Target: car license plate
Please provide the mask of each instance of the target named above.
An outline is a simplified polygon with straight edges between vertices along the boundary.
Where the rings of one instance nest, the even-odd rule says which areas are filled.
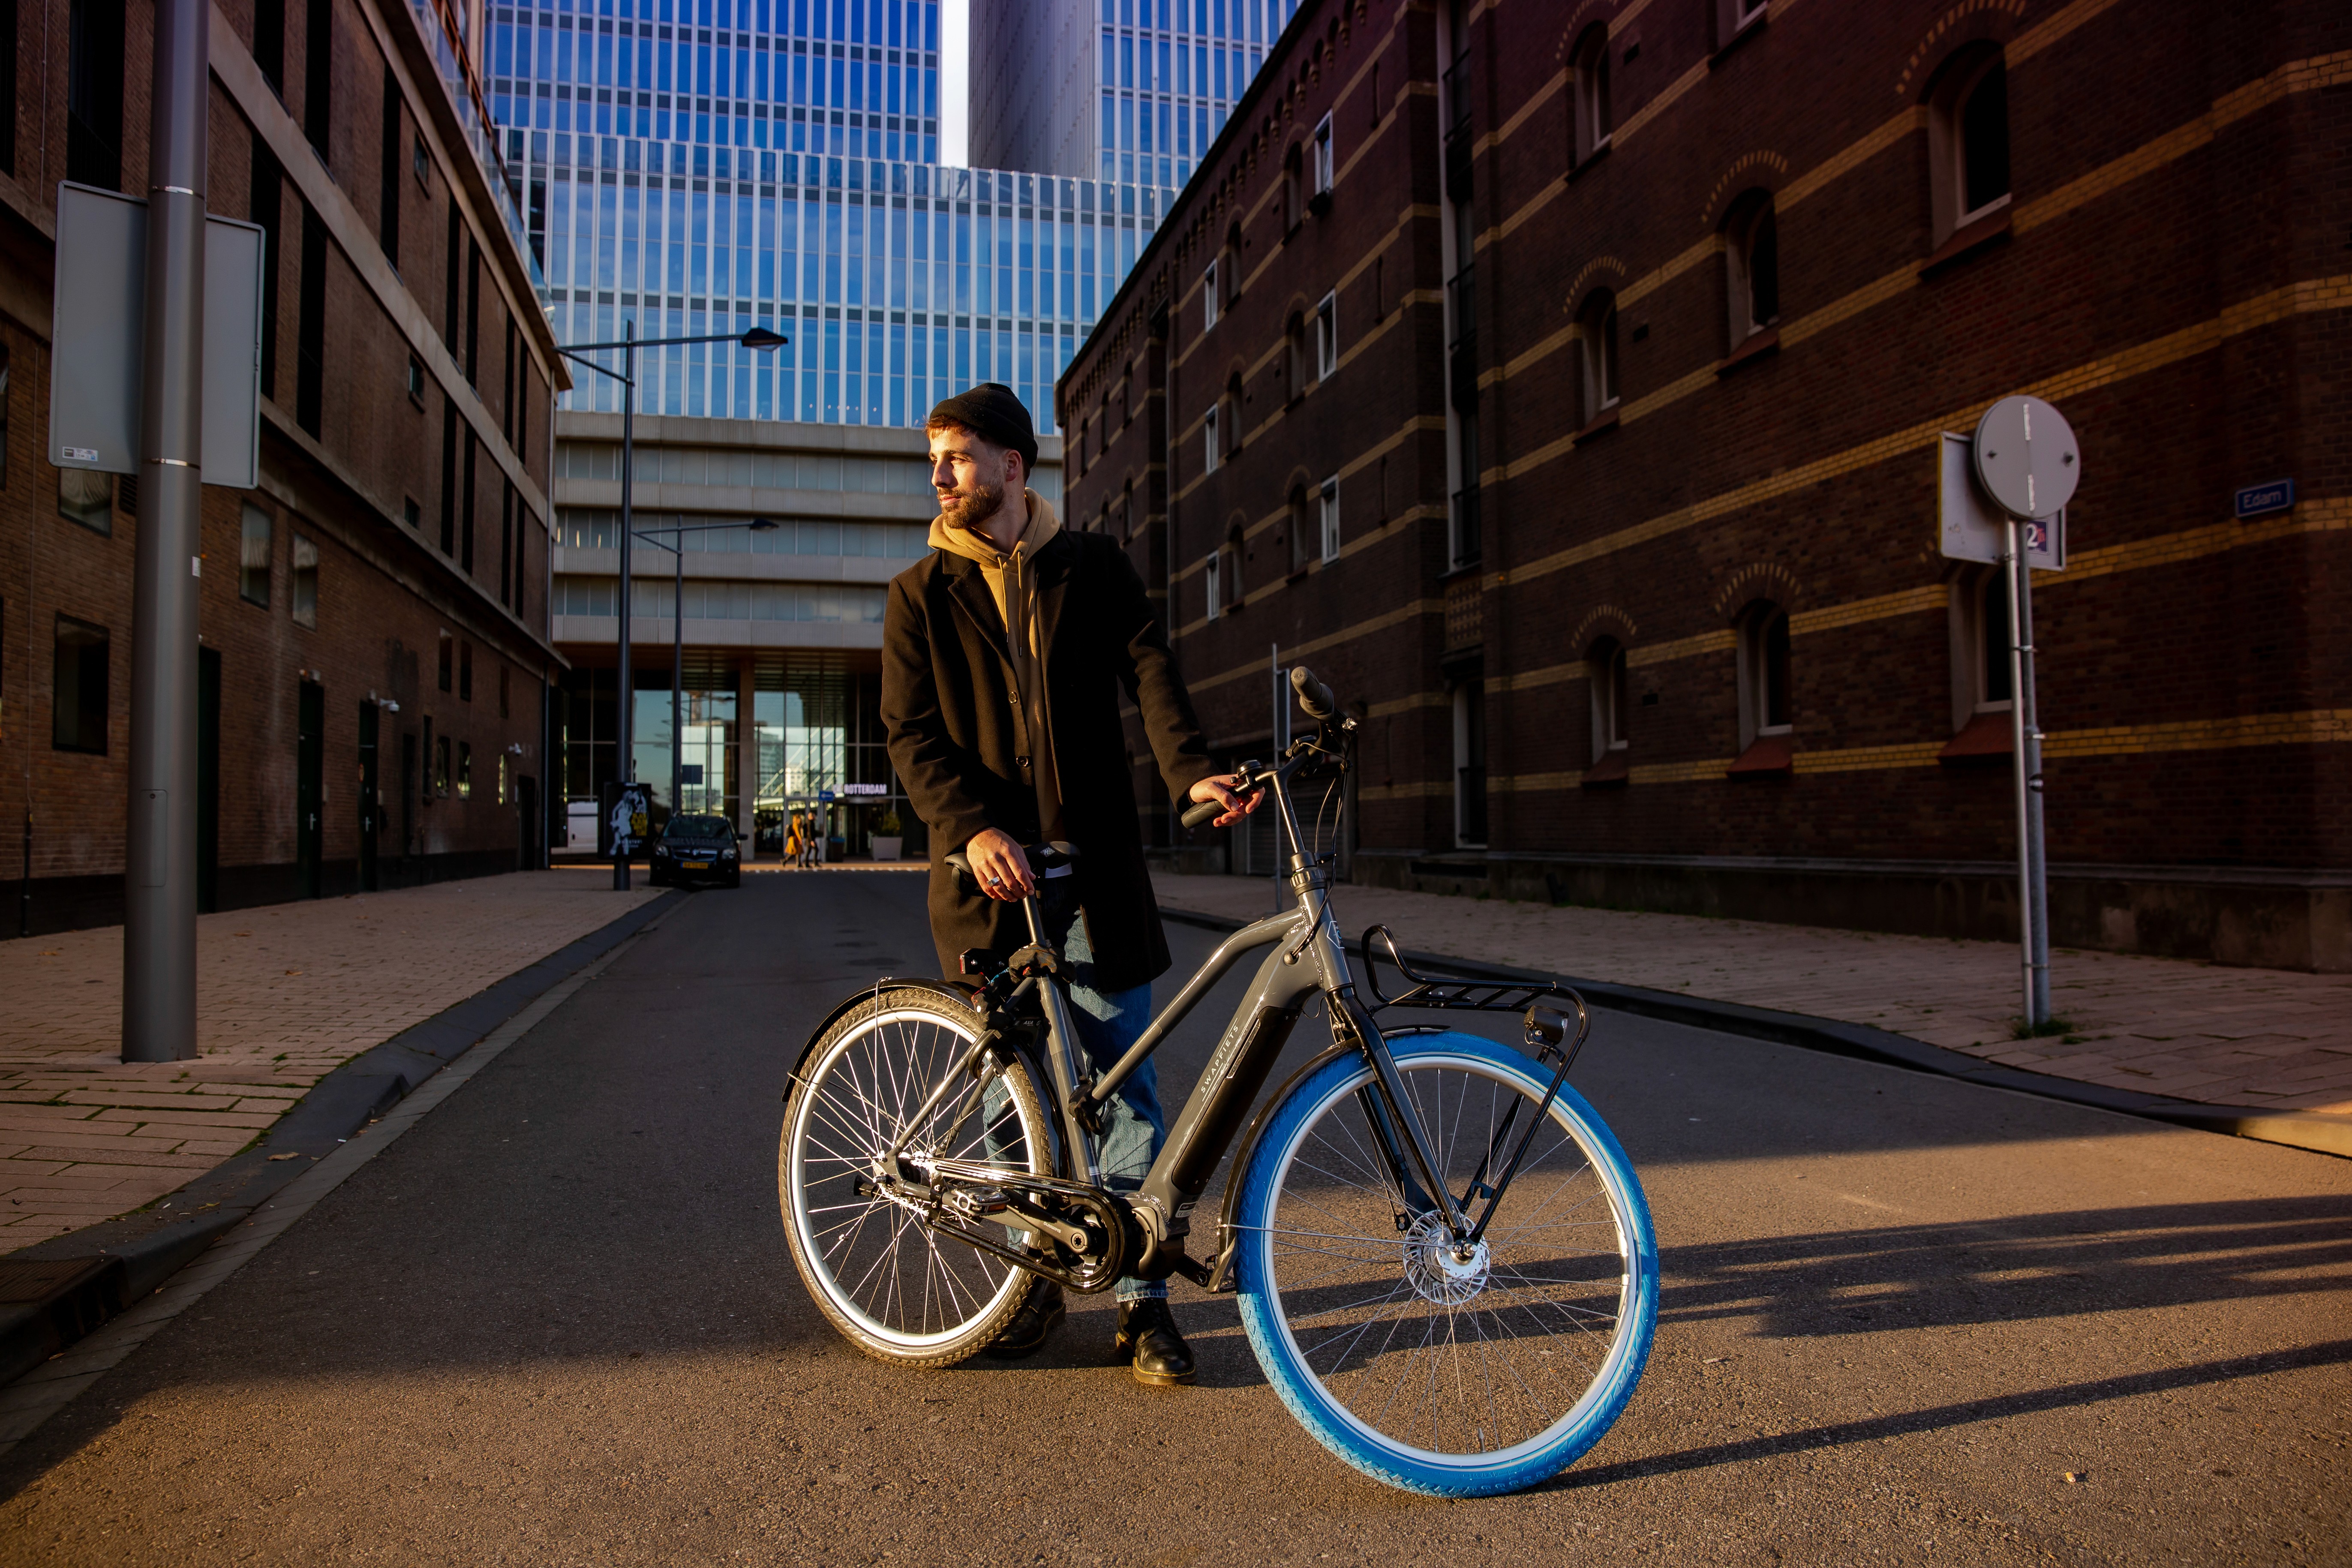
[[[685,868],[688,870],[706,870],[710,868],[711,863],[709,859],[703,860],[690,860],[683,863]]]

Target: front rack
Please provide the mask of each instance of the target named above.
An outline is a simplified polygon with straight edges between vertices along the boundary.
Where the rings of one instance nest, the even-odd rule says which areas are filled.
[[[1591,1015],[1585,1000],[1570,986],[1549,981],[1503,981],[1424,975],[1404,961],[1388,927],[1375,924],[1366,931],[1360,942],[1372,1014],[1393,1008],[1487,1011],[1525,1014],[1527,1044],[1546,1059],[1559,1054],[1571,1063],[1590,1031]],[[1386,951],[1387,961],[1411,986],[1394,997],[1384,994],[1379,985],[1375,937]],[[1567,1037],[1563,1019],[1544,1020],[1539,1004],[1545,997],[1564,1000],[1573,1007],[1578,1021],[1572,1040]]]

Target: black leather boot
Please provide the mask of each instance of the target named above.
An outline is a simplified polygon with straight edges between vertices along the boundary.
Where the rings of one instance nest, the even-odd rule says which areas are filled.
[[[1131,1358],[1131,1371],[1138,1381],[1148,1384],[1164,1386],[1193,1384],[1197,1376],[1194,1361],[1173,1321],[1166,1299],[1151,1298],[1119,1304],[1116,1352]]]
[[[1033,1288],[1026,1301],[998,1337],[982,1352],[996,1360],[1024,1359],[1040,1348],[1054,1328],[1063,1321],[1066,1311],[1063,1289],[1058,1284],[1040,1279]]]

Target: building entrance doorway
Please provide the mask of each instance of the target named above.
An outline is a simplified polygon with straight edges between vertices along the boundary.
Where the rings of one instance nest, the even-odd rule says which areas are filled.
[[[298,689],[297,871],[299,897],[314,899],[322,896],[324,689],[317,683],[303,680]]]
[[[378,832],[381,815],[378,770],[380,711],[374,700],[366,700],[359,707],[358,788],[358,885],[362,891],[374,891],[379,888]]]
[[[199,913],[218,910],[222,655],[215,649],[200,647],[198,677],[196,816],[196,896]]]

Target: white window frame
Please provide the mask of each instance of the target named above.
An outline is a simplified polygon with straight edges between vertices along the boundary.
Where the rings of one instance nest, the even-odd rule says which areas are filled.
[[[1205,619],[1213,621],[1223,615],[1223,550],[1222,546],[1207,558],[1203,573],[1206,594]]]
[[[1326,294],[1317,306],[1316,323],[1316,352],[1318,381],[1327,380],[1336,373],[1339,357],[1336,312],[1336,290]]]
[[[1318,490],[1320,534],[1320,559],[1327,563],[1339,559],[1341,547],[1340,522],[1338,479],[1336,475],[1323,480]]]
[[[1588,34],[1589,41],[1572,60],[1572,112],[1575,117],[1570,154],[1579,165],[1610,145],[1613,132],[1613,117],[1609,69],[1610,41],[1605,24],[1596,24]]]
[[[1213,403],[1203,415],[1204,449],[1204,473],[1213,473],[1220,468],[1222,460],[1220,436],[1220,404]]]
[[[1580,325],[1580,376],[1584,401],[1583,422],[1590,425],[1622,402],[1622,382],[1614,333],[1607,330],[1619,307],[1613,292],[1608,292],[1605,308],[1598,303],[1601,290],[1586,300]]]
[[[1313,163],[1311,190],[1313,195],[1328,195],[1332,191],[1335,178],[1332,136],[1333,132],[1332,115],[1327,111],[1315,129],[1311,144]]]
[[[1950,79],[1939,85],[1930,102],[1929,126],[1932,194],[1935,205],[1934,241],[1940,246],[1960,229],[2001,211],[2011,203],[2014,186],[2014,140],[2011,137],[2011,189],[1972,209],[1963,209],[1967,186],[1966,152],[1962,116],[1968,101],[1996,65],[2005,68],[2005,52],[1990,49],[1951,73]]]
[[[1220,319],[1222,303],[1219,292],[1220,258],[1213,258],[1202,274],[1203,314],[1202,328],[1203,331],[1215,328]]]
[[[1611,752],[1628,749],[1625,706],[1630,691],[1628,648],[1612,637],[1604,651],[1587,654],[1586,666],[1591,713],[1591,762],[1599,764]]]
[[[1729,226],[1725,249],[1728,290],[1729,319],[1727,323],[1730,347],[1736,349],[1755,334],[1776,327],[1780,316],[1778,308],[1768,317],[1759,316],[1755,310],[1753,264],[1756,247],[1767,217],[1771,219],[1777,250],[1777,213],[1774,199],[1768,193],[1744,205]],[[1778,289],[1778,258],[1776,254],[1774,271],[1776,296]]]
[[[1788,618],[1787,607],[1773,601],[1759,600],[1743,611],[1738,630],[1738,681],[1740,698],[1740,746],[1743,751],[1759,738],[1791,734],[1791,722],[1769,723],[1770,675],[1767,632],[1772,620]],[[1783,693],[1790,713],[1793,714],[1793,689]],[[1794,659],[1791,652],[1790,677],[1792,684]]]

